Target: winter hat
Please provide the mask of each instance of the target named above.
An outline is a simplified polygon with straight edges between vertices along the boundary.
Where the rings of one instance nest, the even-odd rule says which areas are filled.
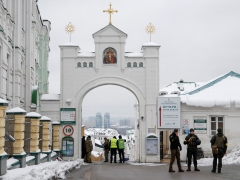
[[[222,129],[220,128],[218,128],[217,131],[218,133],[222,133]]]
[[[175,134],[177,131],[178,133],[178,129],[174,129]]]
[[[112,137],[116,139],[116,136],[114,136]]]
[[[121,137],[123,136],[119,135],[119,139],[123,138]]]
[[[194,129],[192,127],[190,130],[191,133],[193,131],[194,133]]]
[[[90,134],[87,138],[91,138]]]

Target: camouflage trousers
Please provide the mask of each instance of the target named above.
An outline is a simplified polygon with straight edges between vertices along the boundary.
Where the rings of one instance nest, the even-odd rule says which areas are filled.
[[[86,152],[86,161],[88,162],[92,162],[91,159],[91,152]]]
[[[104,153],[105,161],[108,162],[109,161],[108,158],[109,154],[109,150],[105,150]]]

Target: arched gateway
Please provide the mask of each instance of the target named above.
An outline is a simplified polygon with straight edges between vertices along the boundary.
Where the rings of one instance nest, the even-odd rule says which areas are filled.
[[[158,151],[151,153],[151,144],[146,145],[146,138],[149,137],[149,129],[155,128],[155,133],[158,138],[159,132],[157,128],[157,99],[159,91],[159,45],[151,42],[142,45],[142,53],[133,53],[125,52],[125,46],[127,35],[114,26],[110,24],[92,35],[95,43],[95,53],[84,53],[80,51],[80,47],[71,43],[60,46],[61,54],[61,85],[60,108],[65,109],[76,108],[76,123],[72,125],[74,132],[71,136],[74,140],[73,153],[73,157],[64,157],[67,159],[74,159],[81,158],[81,138],[82,113],[81,109],[83,98],[90,90],[103,85],[117,85],[125,88],[131,91],[137,98],[139,106],[138,117],[140,117],[138,121],[139,129],[136,129],[136,134],[139,138],[135,140],[137,146],[136,150],[141,162],[159,162],[160,147],[157,147]],[[64,138],[64,133],[61,138]]]

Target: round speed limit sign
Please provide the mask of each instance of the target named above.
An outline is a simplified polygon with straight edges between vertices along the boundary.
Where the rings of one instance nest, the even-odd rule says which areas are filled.
[[[66,125],[65,127],[64,125],[63,132],[65,136],[71,136],[74,132],[74,128],[72,126],[68,125]]]

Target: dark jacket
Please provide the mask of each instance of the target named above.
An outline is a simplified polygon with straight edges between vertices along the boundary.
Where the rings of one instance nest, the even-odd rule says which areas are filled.
[[[212,137],[210,141],[211,145],[211,146],[214,145],[215,141],[216,143],[216,136],[221,137],[223,137],[223,144],[221,146],[223,147],[219,147],[217,148],[222,148],[223,150],[223,154],[225,154],[226,153],[228,144],[227,137],[221,133],[218,133]]]
[[[185,137],[184,144],[187,145],[188,145],[188,150],[196,151],[197,149],[197,145],[200,145],[201,143],[201,142],[197,135],[193,134],[189,133],[191,134],[189,134]],[[190,139],[190,143],[189,141]]]
[[[181,152],[182,148],[182,147],[180,143],[178,135],[177,137],[176,134],[174,132],[169,136],[170,144],[170,149],[173,150],[178,149],[179,146]]]

